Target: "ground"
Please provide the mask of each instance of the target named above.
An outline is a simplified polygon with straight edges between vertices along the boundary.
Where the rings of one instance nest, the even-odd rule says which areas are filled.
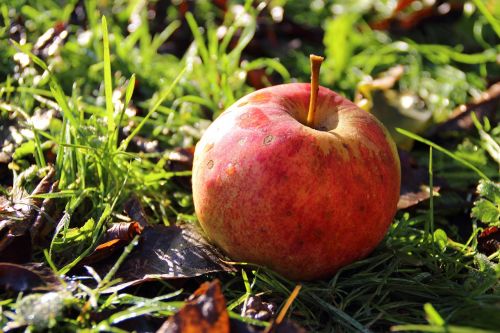
[[[0,216],[0,331],[154,331],[174,325],[207,325],[212,332],[242,332],[270,330],[325,332],[419,331],[432,332],[494,332],[500,329],[500,194],[499,179],[500,151],[499,102],[500,4],[491,0],[453,1],[245,1],[102,1],[14,0],[0,6]],[[401,195],[397,213],[385,239],[370,256],[341,269],[332,278],[300,284],[285,279],[267,269],[249,264],[232,264],[202,238],[193,208],[190,179],[194,146],[210,123],[237,99],[257,89],[278,83],[309,82],[309,53],[325,55],[319,82],[353,101],[382,120],[398,145],[402,172]]]

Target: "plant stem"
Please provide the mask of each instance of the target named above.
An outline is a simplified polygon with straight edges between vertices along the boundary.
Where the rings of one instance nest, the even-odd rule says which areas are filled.
[[[319,74],[321,65],[324,59],[323,57],[311,54],[310,56],[311,70],[311,90],[309,108],[307,118],[307,123],[306,121],[307,126],[312,127],[314,122],[317,101],[317,97],[319,86]]]

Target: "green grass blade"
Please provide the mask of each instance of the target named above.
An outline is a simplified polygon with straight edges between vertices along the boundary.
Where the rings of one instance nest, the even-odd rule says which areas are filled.
[[[183,76],[186,70],[185,66],[171,84],[161,95],[157,100],[153,107],[149,111],[148,113],[142,120],[130,135],[124,140],[122,142],[119,149],[125,151],[133,137],[138,133],[147,121],[165,99],[169,96],[173,89],[177,84]]]
[[[195,20],[193,16],[190,12],[187,12],[185,16],[187,22],[193,34],[194,39],[198,49],[198,51],[204,63],[208,63],[209,61],[208,51],[202,36],[200,32],[199,27]]]
[[[488,180],[489,179],[483,172],[473,165],[467,161],[457,156],[448,150],[434,143],[433,142],[413,133],[406,130],[400,128],[396,128],[396,131],[402,134],[419,142],[426,144],[443,153],[447,155],[453,159],[474,171],[482,178]]]
[[[500,25],[498,21],[492,14],[488,9],[484,3],[483,0],[473,0],[473,2],[482,14],[493,28],[498,37],[500,38]]]
[[[118,143],[119,129],[121,125],[122,120],[126,110],[131,100],[134,91],[136,78],[135,80],[135,74],[132,74],[127,86],[125,95],[125,99],[122,110],[121,110],[114,135],[114,140],[113,142],[115,147],[116,147]]]
[[[112,86],[111,65],[110,57],[109,40],[107,24],[105,15],[102,19],[103,51],[104,67],[104,80],[105,92],[106,108],[108,131],[108,139],[112,138],[115,127],[114,108],[112,98],[112,94],[113,90]]]

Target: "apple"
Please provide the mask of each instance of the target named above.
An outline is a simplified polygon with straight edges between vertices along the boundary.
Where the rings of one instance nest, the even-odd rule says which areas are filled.
[[[400,190],[400,165],[395,145],[383,125],[373,116],[345,98],[326,88],[318,86],[317,78],[322,57],[311,56],[313,69],[312,82],[277,85],[256,91],[240,99],[219,116],[208,128],[196,146],[193,167],[192,181],[195,210],[200,223],[209,240],[219,247],[232,259],[265,266],[292,280],[309,280],[329,277],[342,267],[369,254],[383,238],[395,214]]]

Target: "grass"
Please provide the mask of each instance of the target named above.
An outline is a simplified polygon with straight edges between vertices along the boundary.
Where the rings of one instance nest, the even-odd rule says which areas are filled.
[[[245,52],[258,37],[256,15],[268,15],[269,8],[251,6],[251,0],[224,15],[210,1],[203,1],[181,22],[174,7],[167,9],[168,24],[148,18],[148,7],[142,1],[120,2],[106,7],[91,0],[60,4],[52,0],[15,2],[0,7],[4,28],[0,28],[0,51],[5,55],[0,61],[0,140],[11,143],[1,148],[13,156],[8,172],[12,182],[27,178],[27,191],[36,172],[43,173],[51,162],[55,166],[60,191],[38,197],[56,199],[63,211],[48,245],[34,251],[34,260],[48,264],[54,272],[71,277],[71,270],[92,251],[111,222],[120,221],[124,202],[135,194],[146,208],[151,222],[168,225],[180,220],[196,221],[190,190],[174,179],[189,176],[189,172],[169,169],[172,151],[194,145],[213,118],[239,98],[255,89],[246,82],[252,70],[264,69],[266,77],[279,82],[308,81],[308,66],[300,66],[309,55],[295,51],[276,55],[272,49],[258,58]],[[437,196],[414,208],[398,212],[383,243],[369,257],[341,269],[329,280],[305,283],[289,311],[289,316],[312,332],[418,331],[425,332],[494,332],[500,327],[499,308],[500,251],[487,256],[478,251],[477,236],[488,224],[470,216],[471,197],[478,182],[498,181],[498,129],[486,119],[475,119],[473,132],[458,131],[452,143],[438,144],[426,137],[426,129],[447,119],[455,107],[475,98],[500,76],[495,60],[498,53],[498,7],[475,0],[457,21],[449,23],[449,36],[442,36],[437,25],[400,33],[370,28],[370,19],[385,14],[359,4],[343,4],[343,14],[330,16],[326,8],[305,9],[291,2],[284,12],[303,23],[305,10],[325,20],[323,45],[306,45],[327,56],[321,79],[323,84],[353,98],[361,81],[376,76],[397,64],[405,65],[405,74],[382,100],[390,107],[408,93],[420,101],[420,111],[432,113],[427,127],[399,129],[401,143],[410,138],[411,154],[420,164],[428,167],[429,189],[439,177],[448,183]],[[31,329],[62,331],[82,329],[120,332],[119,324],[144,315],[162,318],[173,315],[193,289],[189,284],[183,289],[165,280],[152,295],[139,287],[111,294],[103,292],[117,282],[112,276],[136,244],[136,238],[126,248],[114,267],[103,277],[90,269],[84,278],[77,278],[62,291],[29,295],[4,292],[0,298],[0,325],[4,330],[28,324]],[[252,294],[283,306],[296,285],[266,269],[243,265],[238,273],[219,275],[232,318],[264,325],[239,315],[240,306]],[[67,36],[57,34],[40,47],[36,40],[58,22],[72,22],[63,28]],[[166,45],[177,45],[186,34],[194,41],[183,49],[174,49],[177,54],[160,51]],[[392,128],[405,127],[399,116],[385,124]],[[11,193],[8,180],[1,185],[2,193]],[[461,34],[468,35],[464,42],[454,39]],[[44,316],[29,317],[28,313],[40,313]],[[75,13],[86,12],[83,20]],[[42,121],[48,112],[55,114]]]

